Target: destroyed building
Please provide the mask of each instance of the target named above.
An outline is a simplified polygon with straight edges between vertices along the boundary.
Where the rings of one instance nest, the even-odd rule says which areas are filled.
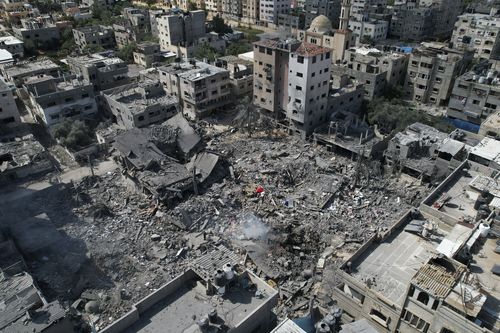
[[[486,118],[480,126],[479,135],[486,136],[498,139],[500,139],[500,111],[497,111]]]
[[[160,61],[161,57],[160,45],[158,43],[150,42],[144,42],[137,45],[136,50],[133,52],[134,62],[146,68],[150,68],[153,64]]]
[[[101,95],[105,98],[107,108],[113,115],[118,125],[126,129],[137,127],[145,127],[157,123],[163,122],[174,115],[178,112],[178,100],[176,97],[166,94],[158,80],[143,80],[140,82],[126,85],[103,91]]]
[[[498,287],[499,279],[495,272],[496,256],[494,238],[488,236],[490,229],[498,228],[497,221],[491,220],[482,205],[489,202],[493,203],[492,197],[484,197],[482,193],[492,193],[493,197],[497,196],[495,181],[482,182],[483,186],[477,187],[478,178],[484,174],[491,175],[492,171],[470,162],[464,162],[421,203],[420,211],[408,211],[391,229],[372,238],[353,255],[346,259],[337,273],[338,280],[333,291],[333,296],[344,311],[343,316],[355,319],[364,318],[380,331],[400,332],[482,332],[486,330],[497,331],[500,324],[495,308],[498,304]]]
[[[12,84],[19,88],[23,84],[25,79],[34,76],[42,74],[51,75],[55,77],[59,76],[60,67],[51,60],[47,58],[43,58],[35,61],[25,61],[10,65],[0,66],[0,71],[3,77],[7,82]]]
[[[272,310],[278,300],[278,292],[243,266],[239,257],[223,246],[219,246],[193,262],[190,268],[133,306],[133,309],[124,316],[102,330],[101,333],[136,332],[144,330],[153,333],[164,332],[166,326],[171,332],[247,332],[268,331],[272,326]]]
[[[7,183],[15,180],[46,173],[52,170],[53,166],[48,153],[45,149],[39,142],[35,140],[33,136],[29,135],[21,138],[19,138],[12,142],[0,143],[0,183]]]
[[[229,71],[229,77],[231,84],[232,90],[232,94],[233,98],[236,98],[253,94],[253,62],[248,61],[235,56],[227,56],[216,59],[215,66],[223,68]]]
[[[193,60],[189,62],[175,63],[158,68],[160,75],[160,80],[167,93],[177,97],[182,107],[183,114],[194,119],[204,117],[218,110],[222,110],[231,103],[231,84],[229,74],[227,70],[213,66],[203,62]]]
[[[344,62],[334,65],[332,69],[334,84],[338,81],[338,77],[345,75],[363,84],[365,92],[364,95],[365,99],[372,100],[377,97],[381,97],[385,93],[387,89],[404,85],[408,65],[409,55],[395,52],[387,53],[374,48],[358,47],[346,50]]]
[[[77,28],[73,29],[74,41],[81,51],[88,49],[97,48],[101,47],[105,49],[111,48],[115,46],[114,32],[112,28],[106,26],[98,25],[96,26],[89,26]]]
[[[74,73],[78,78],[82,78],[93,85],[95,91],[98,91],[112,88],[129,83],[130,79],[128,75],[128,68],[126,63],[118,57],[108,57],[98,53],[89,55],[71,57],[70,55],[67,59],[68,64],[72,73]]]
[[[56,125],[66,119],[94,119],[97,114],[97,105],[95,100],[93,87],[90,83],[70,77],[56,77],[45,75],[39,75],[34,77],[26,78],[24,83],[23,88],[29,100],[30,112],[34,119],[40,120],[43,124],[49,127]]]
[[[419,123],[414,123],[406,128],[404,131],[398,133],[389,141],[387,149],[384,154],[385,159],[388,166],[399,168],[404,172],[406,172],[415,177],[431,178],[436,176],[438,172],[435,161],[438,149],[445,139],[447,139],[447,134],[439,131],[432,127]],[[453,150],[449,152],[456,156],[457,152]],[[442,170],[440,172],[447,173]]]
[[[29,40],[33,43],[35,48],[38,49],[48,50],[58,47],[61,36],[59,28],[54,24],[51,16],[41,16],[39,17],[30,17],[21,19],[21,27],[13,27],[13,31],[14,35],[25,42]]]

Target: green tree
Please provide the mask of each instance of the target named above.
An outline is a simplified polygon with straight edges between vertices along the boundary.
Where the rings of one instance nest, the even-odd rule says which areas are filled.
[[[211,28],[210,30],[215,32],[219,34],[231,33],[233,30],[230,26],[226,24],[223,18],[222,18],[218,15],[216,15],[211,22]]]
[[[213,61],[220,56],[220,55],[215,48],[211,47],[208,43],[205,43],[199,47],[195,55],[195,58],[202,59],[206,58],[210,61]]]
[[[423,112],[419,112],[405,103],[404,101],[395,98],[391,100],[385,99],[376,99],[368,103],[367,110],[368,122],[372,125],[377,125],[381,133],[389,135],[403,130],[408,126],[416,122],[420,122],[434,127],[445,132],[450,132],[453,128],[448,124],[442,118],[429,115]]]
[[[125,62],[132,63],[133,61],[133,53],[136,49],[137,47],[136,43],[131,43],[122,47],[117,53],[118,57],[125,61]]]
[[[62,145],[70,149],[77,150],[81,148],[85,147],[91,144],[94,140],[91,132],[89,127],[81,120],[77,120],[65,119],[64,121],[57,125],[54,130],[54,137],[60,141]]]
[[[226,52],[227,55],[234,55],[236,56],[242,53],[244,53],[248,52],[252,50],[251,44],[247,43],[243,41],[239,41],[239,42],[232,43],[227,47]]]

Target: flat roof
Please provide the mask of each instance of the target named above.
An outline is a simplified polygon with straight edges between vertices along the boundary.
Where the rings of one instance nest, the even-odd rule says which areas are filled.
[[[409,222],[395,230],[387,239],[380,243],[372,243],[352,264],[352,275],[358,280],[367,283],[371,283],[371,289],[378,292],[391,301],[399,306],[402,306],[406,295],[406,290],[410,281],[417,272],[431,257],[437,253],[435,249],[441,241],[442,238],[436,233],[428,240],[416,234],[405,231],[404,228]]]
[[[59,68],[59,66],[49,59],[42,59],[34,61],[25,61],[17,63],[18,64],[7,66],[4,70],[7,75],[11,77],[21,75],[27,75],[31,73],[31,72],[47,70]]]
[[[470,150],[470,153],[490,161],[500,164],[500,141],[487,137],[485,137],[481,142]]]
[[[296,324],[290,319],[286,319],[277,326],[271,333],[306,333],[306,331],[305,331]]]
[[[0,36],[0,46],[1,44],[10,45],[23,44],[23,42],[17,38],[13,36],[9,35],[5,36]]]
[[[167,66],[159,67],[159,70],[165,72],[176,75],[184,79],[191,81],[195,81],[204,78],[209,77],[215,74],[222,73],[230,73],[226,70],[203,62],[197,61],[193,64],[188,62],[184,62],[176,64],[171,64]]]

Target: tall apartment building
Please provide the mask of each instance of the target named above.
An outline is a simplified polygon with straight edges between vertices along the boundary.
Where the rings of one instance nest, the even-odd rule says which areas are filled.
[[[243,13],[243,0],[222,0],[222,13],[224,17],[237,20],[242,17]]]
[[[421,47],[414,49],[410,57],[408,68],[407,77],[404,89],[407,98],[411,99],[417,102],[429,104],[442,105],[447,103],[450,96],[456,78],[464,73],[472,59],[472,53],[459,51],[448,48],[444,43],[422,43]]]
[[[77,28],[73,29],[73,35],[75,43],[79,48],[82,51],[89,48],[100,48],[107,49],[115,47],[115,37],[113,28],[100,25],[95,26],[89,26]]]
[[[455,82],[449,102],[447,113],[448,117],[464,120],[479,125],[491,115],[500,110],[500,76],[497,69],[487,62],[483,62],[470,71],[458,77]]]
[[[36,49],[53,49],[59,47],[60,35],[59,28],[53,23],[51,18],[47,17],[40,17],[36,18],[31,18],[21,19],[22,27],[14,27],[13,30],[14,35],[25,42],[25,47],[28,47],[28,44],[32,44]]]
[[[3,35],[5,36],[0,36],[0,49],[4,49],[11,53],[12,54],[14,58],[22,58],[24,55],[24,43],[20,40],[10,35]]]
[[[291,41],[266,40],[254,43],[254,104],[270,116],[276,119],[286,118],[290,129],[304,137],[310,135],[314,129],[323,122],[327,122],[331,58],[331,49],[305,42]]]
[[[260,0],[260,8],[259,10],[260,22],[267,24],[272,24],[276,25],[278,22],[278,14],[285,14],[289,13],[291,6],[291,0]]]
[[[326,16],[330,21],[332,25],[330,28],[337,28],[339,24],[339,18],[341,10],[341,0],[306,0],[304,4],[305,20],[305,27],[309,28],[316,17],[322,15]]]
[[[133,52],[134,62],[146,68],[150,68],[154,63],[160,61],[161,57],[160,45],[158,43],[150,42],[144,42],[137,45],[136,50]]]
[[[227,56],[216,59],[215,65],[228,71],[231,85],[232,95],[236,98],[242,97],[247,95],[251,96],[253,89],[253,62],[246,60],[240,58],[235,56]]]
[[[29,96],[30,110],[34,118],[39,119],[48,127],[55,125],[67,118],[78,119],[93,118],[97,113],[97,106],[92,85],[87,82],[75,79],[69,79],[61,77],[56,78],[51,76],[42,75],[30,78],[24,83],[24,89]]]
[[[223,53],[225,49],[225,41],[219,38],[218,34],[214,33],[206,33],[205,24],[205,11],[201,10],[197,10],[184,14],[163,16],[158,19],[160,36],[159,36],[161,49],[164,51],[170,51],[176,53],[178,57],[187,58],[193,58],[201,45],[207,44],[214,48],[219,52]]]
[[[245,23],[255,24],[256,22],[260,21],[260,0],[242,0],[242,21]]]
[[[166,94],[159,80],[146,80],[138,83],[134,83],[110,89],[102,92],[109,110],[113,115],[120,126],[126,129],[145,127],[156,123],[160,123],[168,119],[177,113],[178,100],[174,97]]]
[[[465,14],[458,17],[458,21],[455,24],[451,41],[454,49],[461,50],[474,50],[474,57],[480,59],[500,59],[500,16],[494,16],[482,14]]]
[[[159,37],[159,29],[158,25],[159,25],[158,19],[163,16],[167,15],[166,11],[163,9],[157,9],[153,10],[149,10],[150,31],[151,31],[152,36]]]
[[[388,53],[383,52],[377,49],[360,47],[362,48],[351,48],[347,50],[344,63],[334,65],[332,69],[332,73],[334,80],[334,86],[336,82],[345,75],[358,82],[364,84],[364,95],[365,99],[370,100],[383,95],[387,88],[399,86],[404,86],[409,58],[408,54],[392,52]]]
[[[67,61],[71,71],[73,73],[84,80],[91,83],[96,91],[108,89],[129,83],[128,68],[127,64],[122,59],[115,57],[111,58],[96,54],[82,56],[68,57]]]
[[[21,121],[19,113],[14,97],[12,89],[0,78],[0,133],[2,127],[13,127],[19,124]]]
[[[457,17],[461,14],[462,4],[462,0],[422,0],[418,3],[408,1],[394,6],[394,12],[392,16],[389,32],[391,36],[406,40],[413,40],[418,41],[431,38],[449,38],[453,30]]]
[[[206,63],[193,60],[189,62],[176,63],[158,68],[160,75],[160,80],[167,93],[178,98],[180,103],[183,108],[183,114],[193,118],[201,118],[224,108],[232,102],[230,77],[227,70],[210,65]]]
[[[374,8],[387,6],[387,0],[353,0],[351,9],[351,13],[353,17],[357,20],[361,21],[366,18],[368,17],[368,13]]]

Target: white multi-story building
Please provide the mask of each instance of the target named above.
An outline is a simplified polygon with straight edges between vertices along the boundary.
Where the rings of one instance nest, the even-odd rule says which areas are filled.
[[[29,109],[34,117],[41,120],[48,127],[55,125],[68,118],[75,119],[80,119],[93,118],[97,113],[97,106],[92,84],[75,79],[68,79],[61,77],[56,78],[48,75],[40,75],[26,80],[24,85],[24,89],[29,97],[31,106]]]
[[[197,10],[184,14],[163,16],[158,19],[159,40],[162,51],[170,51],[176,53],[178,57],[185,58],[193,58],[201,45],[208,44],[219,52],[223,53],[225,49],[225,41],[219,37],[217,33],[207,33],[205,27],[205,11],[201,10]]]
[[[386,6],[387,4],[387,0],[353,0],[352,3],[351,12],[352,16],[359,20],[362,20],[367,15],[370,8],[372,8],[380,6]]]
[[[266,23],[277,24],[279,14],[287,14],[290,10],[291,4],[291,0],[260,0],[260,21]]]
[[[353,35],[355,36],[356,40],[356,44],[362,43],[366,41],[371,41],[375,42],[385,40],[387,36],[389,25],[388,21],[371,19],[365,20],[359,20],[351,18],[349,22],[349,29],[353,31]]]
[[[480,59],[500,59],[500,16],[494,16],[482,14],[465,14],[458,17],[458,21],[456,22],[451,41],[455,49],[463,51],[469,49],[474,50],[474,57]]]
[[[327,121],[326,117],[329,91],[331,57],[331,50],[327,48],[308,43],[301,43],[299,47],[294,51],[290,52],[289,61],[288,91],[289,101],[287,106],[286,115],[290,122],[290,127],[303,136],[310,135],[317,126]]]
[[[17,106],[13,95],[12,90],[1,78],[0,81],[0,133],[2,127],[5,126],[12,127],[20,123],[21,121]]]
[[[11,35],[7,35],[5,36],[1,36],[0,39],[0,49],[4,49],[11,53],[15,58],[22,58],[24,55],[24,43],[20,40]]]

